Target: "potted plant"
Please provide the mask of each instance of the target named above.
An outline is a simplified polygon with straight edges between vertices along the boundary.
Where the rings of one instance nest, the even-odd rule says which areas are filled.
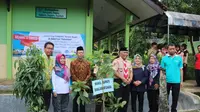
[[[27,48],[26,57],[24,58],[20,57],[19,59],[15,61],[15,67],[17,70],[16,74],[16,79],[14,85],[14,89],[13,94],[18,98],[24,99],[25,101],[26,106],[28,107],[28,111],[33,112],[45,112],[43,103],[42,92],[44,88],[44,87],[40,85],[44,85],[45,80],[44,77],[44,60],[42,57],[42,51],[40,50],[35,46],[31,46],[28,50]]]

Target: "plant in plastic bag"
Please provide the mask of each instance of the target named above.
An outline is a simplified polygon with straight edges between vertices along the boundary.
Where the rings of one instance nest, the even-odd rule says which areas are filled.
[[[44,107],[44,100],[42,96],[43,91],[44,87],[40,85],[44,85],[45,80],[44,77],[44,60],[41,54],[42,54],[42,51],[37,48],[35,47],[37,46],[31,46],[28,50],[27,48],[26,57],[23,58],[21,57],[15,61],[15,69],[17,69],[17,71],[15,75],[16,77],[16,79],[14,83],[14,89],[13,94],[16,95],[17,98],[20,98],[25,100],[25,104],[28,108],[28,111],[31,112],[45,112]]]

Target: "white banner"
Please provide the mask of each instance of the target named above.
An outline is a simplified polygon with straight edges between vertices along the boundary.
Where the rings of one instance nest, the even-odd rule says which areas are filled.
[[[19,31],[21,32],[16,31],[13,35],[13,56],[20,56],[25,55],[26,51],[31,45],[35,45],[42,50],[44,50],[44,44],[47,42],[52,42],[54,45],[54,49],[53,56],[54,56],[59,53],[65,54],[67,57],[68,58],[75,58],[76,54],[76,48],[79,46],[85,47],[85,35],[83,34],[75,34],[61,33],[57,33],[39,32],[25,32]]]

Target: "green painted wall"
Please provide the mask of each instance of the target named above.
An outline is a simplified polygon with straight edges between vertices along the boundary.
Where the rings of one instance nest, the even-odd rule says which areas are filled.
[[[24,1],[17,1],[13,2],[13,31],[25,31],[44,32],[53,32],[72,33],[86,33],[85,29],[86,27],[86,12],[87,4],[86,0],[39,0],[30,0],[26,1],[22,0]],[[46,7],[50,7],[67,8],[67,19],[60,19],[40,18],[35,18],[35,6]]]
[[[5,2],[2,0],[0,0],[0,44],[6,44],[6,23],[7,15]]]

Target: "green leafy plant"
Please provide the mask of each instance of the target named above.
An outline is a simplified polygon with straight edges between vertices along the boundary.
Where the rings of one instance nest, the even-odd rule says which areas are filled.
[[[148,53],[144,53],[143,58],[143,64],[146,65],[148,64],[149,60],[149,56],[146,54]]]
[[[105,103],[105,107],[104,108],[106,109],[102,109],[105,111],[103,112],[118,112],[119,107],[120,108],[123,108],[126,103],[126,101],[122,101],[122,98],[116,98],[113,93],[114,92],[110,92],[106,93],[103,93],[102,97],[96,98],[95,101],[96,103],[100,103],[104,102]],[[119,88],[120,85],[118,83],[114,83],[114,87],[115,89]]]
[[[147,40],[146,40],[148,37],[149,36],[147,32],[145,32],[145,26],[144,28],[145,24],[144,23],[140,23],[142,24],[139,24],[135,26],[130,29],[130,44],[129,49],[130,55],[129,55],[132,59],[135,54],[139,54],[141,55],[145,53],[145,51],[147,51],[149,47]]]
[[[92,68],[97,69],[98,69],[94,79],[98,80],[102,80],[103,83],[104,78],[113,78],[114,76],[114,71],[112,67],[112,62],[114,58],[112,55],[108,54],[103,54],[103,50],[99,50],[101,51],[95,51],[93,55],[87,58],[90,62],[92,66]],[[126,103],[126,101],[122,101],[122,99],[120,98],[115,98],[114,94],[111,92],[107,92],[109,93],[103,93],[100,98],[95,99],[95,102],[98,103],[100,103],[99,102],[103,104],[102,108],[103,112],[117,112],[118,109],[123,107]],[[114,88],[117,89],[119,88],[119,84],[118,83],[114,83]],[[103,84],[102,86],[104,86]]]
[[[19,58],[19,59],[15,61],[15,69],[17,69],[16,75],[16,79],[14,85],[14,89],[13,94],[18,98],[24,99],[29,112],[45,112],[44,107],[43,98],[42,96],[43,86],[45,81],[44,76],[44,60],[41,55],[42,53],[42,51],[37,48],[35,47],[37,46],[32,46],[27,50],[26,55],[26,57],[24,58]]]
[[[122,98],[118,98],[118,99],[114,97],[114,94],[112,93],[108,93],[106,94],[105,95],[106,98],[105,103],[107,105],[104,105],[108,108],[106,108],[106,112],[118,112],[119,107],[120,108],[123,108],[126,103],[126,101],[122,101],[121,103]]]
[[[112,55],[108,54],[103,54],[103,50],[99,50],[101,51],[95,51],[93,55],[89,56],[87,59],[91,64],[91,68],[94,69],[98,69],[98,71],[95,75],[97,80],[98,79],[106,78],[111,77],[111,79],[114,75],[114,71],[112,67],[112,62],[114,58]]]
[[[195,66],[194,68],[195,59],[193,55],[191,54],[189,54],[188,59],[188,70],[185,77],[186,80],[195,80],[196,79],[195,74]]]
[[[88,90],[91,88],[85,84],[87,83],[83,81],[76,81],[78,82],[73,82],[71,87],[73,100],[77,95],[79,95],[77,99],[77,102],[80,106],[81,102],[83,104],[81,105],[88,104],[91,102],[89,98],[89,95],[87,91]]]

